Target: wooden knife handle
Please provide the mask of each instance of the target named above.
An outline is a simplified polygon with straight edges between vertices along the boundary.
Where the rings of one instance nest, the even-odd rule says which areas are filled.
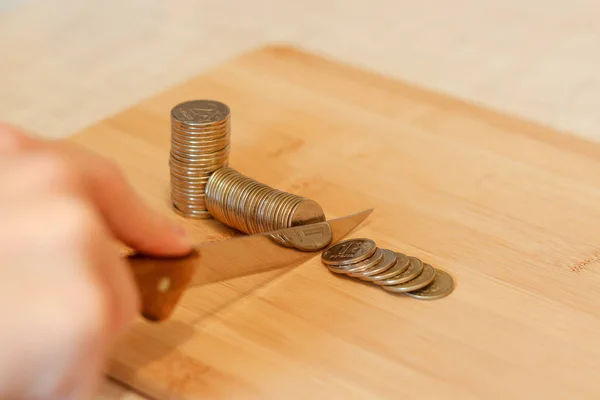
[[[189,284],[194,274],[200,256],[196,251],[187,256],[178,258],[165,258],[136,254],[127,256],[126,260],[129,265],[140,293],[141,303],[141,315],[149,321],[158,322],[169,318]]]

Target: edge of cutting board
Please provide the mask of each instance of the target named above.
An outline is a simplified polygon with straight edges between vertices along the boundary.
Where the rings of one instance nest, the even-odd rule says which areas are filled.
[[[416,98],[427,98],[428,101],[448,110],[452,110],[456,115],[475,115],[500,128],[512,130],[518,135],[525,135],[533,139],[589,158],[596,159],[600,158],[600,143],[576,135],[572,132],[559,130],[551,126],[527,118],[523,116],[512,114],[478,103],[456,97],[429,87],[420,86],[402,79],[352,64],[325,54],[304,48],[298,45],[283,43],[269,43],[236,55],[223,62],[211,67],[196,75],[181,81],[169,87],[164,88],[142,98],[136,102],[120,111],[89,125],[74,134],[69,138],[76,138],[82,135],[89,129],[114,118],[134,108],[139,104],[168,92],[186,86],[189,82],[228,66],[256,58],[263,58],[267,57],[293,59],[294,62],[311,64],[315,67],[322,69],[341,68],[348,75],[374,86],[389,89],[391,84],[394,90],[403,91]]]

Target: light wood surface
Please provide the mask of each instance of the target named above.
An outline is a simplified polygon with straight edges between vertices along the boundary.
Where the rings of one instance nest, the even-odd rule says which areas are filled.
[[[0,16],[0,119],[18,124],[46,136],[64,137],[160,91],[221,63],[230,57],[267,43],[292,43],[311,51],[326,54],[346,62],[533,120],[600,141],[600,115],[597,111],[600,100],[600,54],[600,2],[593,0],[550,1],[544,0],[355,0],[251,1],[229,0],[113,0],[91,1],[69,0],[7,0],[19,4]]]
[[[156,325],[140,321],[115,349],[109,374],[149,397],[175,399],[218,398],[304,399],[311,398],[455,398],[459,399],[556,398],[594,399],[600,395],[600,353],[599,282],[600,146],[535,125],[286,47],[272,47],[243,56],[147,100],[81,132],[72,139],[120,163],[132,183],[153,206],[179,220],[168,205],[169,109],[178,102],[192,98],[216,98],[232,107],[232,167],[265,183],[318,200],[330,218],[374,206],[375,212],[353,236],[371,237],[381,246],[411,254],[451,273],[458,283],[455,292],[444,300],[425,302],[389,294],[380,289],[329,273],[317,257],[286,274],[264,274],[190,290],[171,321]],[[233,234],[218,221],[185,221],[199,240],[224,240]]]

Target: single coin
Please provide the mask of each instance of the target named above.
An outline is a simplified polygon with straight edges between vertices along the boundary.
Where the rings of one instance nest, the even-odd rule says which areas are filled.
[[[370,257],[364,260],[354,264],[337,266],[333,265],[327,265],[330,271],[341,274],[347,274],[360,272],[368,269],[377,264],[382,260],[383,256],[383,252],[381,249],[377,248],[374,254]]]
[[[220,102],[211,100],[194,100],[178,104],[172,110],[171,114],[173,119],[184,124],[198,125],[199,124],[204,125],[222,121],[229,117],[230,113],[230,110],[228,106]]]
[[[408,296],[423,300],[430,300],[443,298],[451,293],[455,286],[453,278],[447,273],[439,269],[436,269],[435,277],[429,285],[417,290],[405,293]]]
[[[436,270],[429,264],[425,263],[422,271],[420,275],[413,279],[409,281],[396,285],[386,285],[380,286],[385,290],[390,292],[399,293],[404,293],[414,291],[423,288],[431,283],[434,279],[436,274]]]
[[[409,260],[409,265],[405,270],[398,274],[390,278],[372,281],[378,285],[397,285],[411,280],[415,278],[422,273],[424,267],[422,261],[417,258],[407,256],[399,252],[399,256],[406,256]]]
[[[354,277],[360,278],[367,277],[379,274],[384,272],[390,269],[396,263],[397,259],[396,253],[388,249],[382,249],[383,256],[380,262],[376,264],[369,268],[359,272],[354,272],[348,274]]]
[[[284,240],[296,248],[303,251],[315,251],[320,250],[329,245],[332,239],[332,233],[331,226],[326,222],[304,226],[299,226],[288,229],[280,233]]]
[[[295,208],[290,216],[290,221],[288,226],[292,226],[303,225],[318,222],[322,222],[326,220],[324,212],[320,205],[316,202],[312,200],[304,199]]]
[[[394,277],[405,271],[410,266],[409,258],[405,255],[401,253],[395,253],[396,257],[396,262],[392,266],[392,267],[380,273],[373,275],[359,277],[360,279],[371,282],[389,279]]]
[[[377,248],[376,244],[373,240],[365,238],[355,238],[353,239],[349,239],[339,242],[328,248],[322,253],[322,260],[325,264],[337,266],[357,263],[370,257],[374,254]]]

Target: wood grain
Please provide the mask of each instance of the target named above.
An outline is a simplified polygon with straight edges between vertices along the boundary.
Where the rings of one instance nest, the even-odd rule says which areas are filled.
[[[454,294],[440,301],[424,302],[400,296],[332,274],[316,258],[286,273],[267,273],[189,290],[171,321],[161,324],[138,323],[117,347],[111,362],[111,376],[151,397],[174,399],[219,398],[303,399],[312,398],[458,398],[462,399],[551,398],[597,398],[600,393],[600,336],[599,221],[600,213],[600,146],[576,138],[287,47],[270,47],[242,56],[74,135],[73,140],[115,160],[151,205],[178,220],[168,205],[169,111],[174,104],[192,98],[215,98],[232,107],[232,167],[273,186],[318,200],[330,219],[374,206],[376,212],[353,236],[372,237],[380,246],[411,254],[451,273],[458,283]],[[199,240],[221,240],[236,234],[218,221],[183,221]]]
[[[0,89],[0,119],[16,124],[47,137],[64,137],[177,83],[190,79],[207,68],[218,65],[230,57],[268,43],[288,43],[356,65],[490,107],[538,121],[600,142],[600,116],[597,112],[600,96],[600,26],[597,22],[600,11],[600,2],[592,0],[549,1],[545,0],[377,0],[345,2],[337,0],[304,0],[300,2],[273,0],[240,1],[236,0],[104,0],[100,3],[75,0],[19,0],[23,4],[7,13],[0,12]]]

